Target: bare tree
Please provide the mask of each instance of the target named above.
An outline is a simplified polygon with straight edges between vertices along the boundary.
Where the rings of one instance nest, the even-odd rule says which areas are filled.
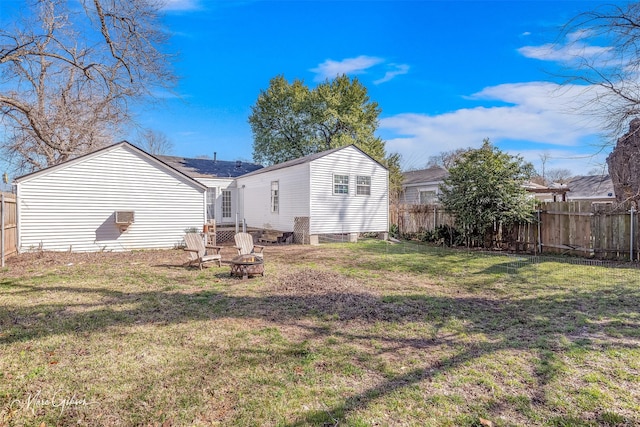
[[[175,80],[168,67],[167,57],[158,47],[167,40],[158,22],[160,6],[155,0],[81,0],[82,9],[78,9],[76,3],[69,0],[34,0],[29,10],[11,26],[0,22],[0,124],[7,140],[0,142],[0,149],[18,171],[32,171],[56,164],[113,142],[121,128],[131,120],[129,110],[130,104],[149,94],[154,87],[170,87]]]
[[[640,35],[640,3],[633,2],[623,5],[607,5],[577,16],[565,28],[566,34],[575,44],[566,51],[577,52],[569,73],[571,81],[584,84],[587,102],[583,106],[583,110],[595,114],[604,123],[612,138],[623,133],[629,125],[629,132],[618,140],[613,152],[607,157],[607,164],[618,201],[632,200],[637,204],[640,199],[640,176],[637,163],[640,158],[640,147],[636,135],[640,127],[638,118],[640,114]],[[606,41],[606,46],[588,45],[589,39],[601,43]]]
[[[587,100],[582,110],[598,115],[612,135],[619,135],[625,131],[630,121],[640,113],[640,36],[640,3],[632,2],[622,6],[610,4],[601,6],[592,11],[578,15],[565,26],[563,33],[572,43],[564,48],[566,52],[571,52],[573,60],[569,61],[566,76],[570,82],[583,84],[588,93],[583,94]],[[588,44],[593,40],[593,45]]]
[[[550,158],[550,157],[549,153],[545,152],[539,155],[541,162],[541,172],[542,184],[545,185],[547,180],[546,173],[546,164]]]
[[[458,149],[447,151],[445,151],[433,156],[430,156],[427,162],[426,167],[440,166],[448,169],[452,167],[462,156],[466,152],[470,151],[470,148],[458,148]]]
[[[173,149],[173,144],[163,132],[147,129],[140,135],[140,139],[136,143],[137,146],[149,153],[155,155],[170,155]]]
[[[573,176],[573,174],[571,170],[563,168],[553,168],[546,171],[545,182],[548,183],[553,183],[564,184],[568,183]]]

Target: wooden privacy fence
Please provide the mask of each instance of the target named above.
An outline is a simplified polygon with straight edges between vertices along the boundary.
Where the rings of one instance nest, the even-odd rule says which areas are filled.
[[[409,234],[416,233],[427,230],[432,230],[441,225],[454,225],[454,219],[450,214],[446,213],[442,207],[438,205],[422,205],[398,204],[390,206],[390,223],[397,225],[400,233],[404,235]]]
[[[629,204],[608,203],[584,201],[574,202],[545,202],[540,205],[533,222],[528,224],[518,224],[501,230],[496,246],[518,252],[539,253],[556,253],[617,260],[640,260],[640,228],[639,213]],[[399,205],[393,207],[390,216],[393,224],[397,224],[401,234],[409,234],[432,229],[441,224],[454,225],[454,218],[444,212],[442,207],[430,205],[417,206]]]
[[[637,262],[640,249],[640,230],[637,210],[630,204],[607,203],[582,201],[583,202],[550,202],[541,204],[539,214],[539,246],[542,252],[564,253],[604,259],[631,260]]]
[[[17,252],[17,205],[15,195],[8,193],[0,192],[0,248],[1,266],[4,268],[5,258]]]

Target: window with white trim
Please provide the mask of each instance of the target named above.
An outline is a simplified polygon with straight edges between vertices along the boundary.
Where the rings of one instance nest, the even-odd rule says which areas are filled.
[[[334,175],[334,180],[333,178],[334,183],[333,194],[349,194],[349,175]]]
[[[356,195],[371,195],[371,177],[369,176],[357,176],[356,179]]]
[[[279,181],[272,181],[271,184],[271,212],[274,213],[278,213],[279,211]]]
[[[231,194],[231,190],[223,190],[222,193],[222,217],[225,218],[231,218],[232,214]]]

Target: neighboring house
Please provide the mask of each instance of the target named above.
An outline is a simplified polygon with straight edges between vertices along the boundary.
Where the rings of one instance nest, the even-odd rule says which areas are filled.
[[[247,215],[246,225],[293,233],[293,221],[267,222],[264,218],[273,219],[274,193],[277,212],[288,218],[305,215],[310,223],[306,232],[333,233],[387,230],[387,170],[352,145],[266,169],[277,174],[256,176],[262,166],[248,163],[151,155],[125,141],[49,168],[15,179],[18,202],[18,230],[19,250],[24,251],[35,249],[85,251],[171,248],[181,243],[186,229],[199,228],[214,219],[219,224],[234,223]],[[323,199],[316,187],[326,185],[317,172],[323,168],[329,172],[329,184],[336,178],[345,181],[328,188],[346,189],[347,193]],[[305,186],[310,189],[291,198],[288,188],[301,188]],[[269,180],[266,200],[262,196],[264,178]],[[248,177],[240,189],[239,178],[242,174]],[[274,190],[272,181],[282,186]],[[367,191],[371,192],[368,196],[358,193]]]
[[[400,202],[408,205],[431,204],[435,204],[439,202],[439,196],[441,193],[440,186],[448,176],[448,171],[444,168],[439,166],[435,166],[426,169],[416,170],[403,173],[404,178],[403,189]],[[530,182],[527,182],[522,185],[531,195],[531,197],[541,201],[560,201],[571,200],[569,189],[573,190],[571,184],[567,185],[553,184],[547,187]],[[581,192],[578,197],[582,197],[585,195]],[[604,180],[594,180],[594,182],[600,182]],[[580,183],[579,187],[582,188],[584,184]],[[607,187],[601,186],[602,190]]]
[[[569,190],[567,193],[567,201],[584,201],[607,202],[613,202],[616,200],[613,183],[608,175],[595,175],[591,176],[579,176],[571,178],[567,184]]]
[[[444,168],[439,166],[435,166],[426,169],[416,170],[403,173],[404,178],[402,195],[400,201],[401,203],[413,205],[420,204],[430,204],[437,203],[440,192],[440,186],[448,175],[448,171]]]
[[[529,194],[530,192],[530,197],[542,202],[553,202],[566,201],[566,195],[569,190],[568,186],[564,184],[553,183],[548,186],[546,186],[532,182],[526,182],[522,185]]]
[[[296,232],[298,241],[306,241],[309,235],[313,244],[321,234],[355,234],[365,232],[385,233],[388,229],[388,170],[354,145],[349,145],[264,168],[240,177],[236,180],[239,191],[240,205],[248,227]]]

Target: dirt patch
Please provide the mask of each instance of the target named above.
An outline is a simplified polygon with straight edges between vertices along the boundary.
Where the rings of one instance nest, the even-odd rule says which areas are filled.
[[[328,271],[306,269],[289,273],[282,275],[269,286],[269,291],[280,294],[293,295],[299,295],[341,293],[369,294],[363,290],[363,286],[359,281],[344,276],[340,274]]]
[[[290,307],[293,303],[300,305],[307,315],[310,311],[322,317],[335,320],[382,321],[407,320],[421,316],[423,308],[419,304],[415,307],[409,302],[386,301],[379,295],[367,287],[365,282],[335,272],[309,269],[286,273],[273,280],[262,291],[271,296],[275,307]]]

